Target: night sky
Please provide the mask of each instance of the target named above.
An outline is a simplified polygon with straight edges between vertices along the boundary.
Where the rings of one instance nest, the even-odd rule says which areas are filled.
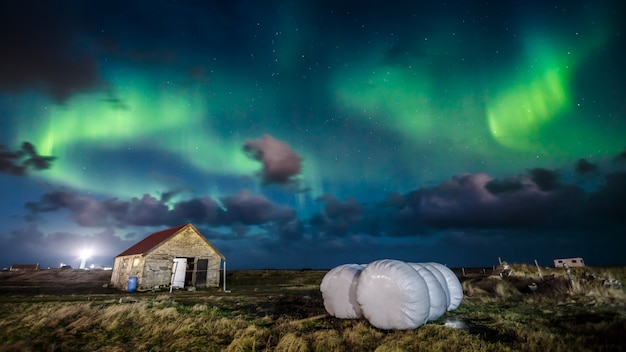
[[[16,263],[40,263],[42,267],[78,266],[80,250],[92,250],[87,264],[111,266],[115,256],[152,232],[190,222],[227,257],[229,268],[330,268],[343,263],[365,263],[385,258],[417,262],[437,261],[453,267],[492,266],[500,257],[508,262],[552,265],[553,258],[582,257],[588,265],[625,265],[626,239],[626,4],[620,1],[390,1],[1,1],[0,7],[0,268]]]

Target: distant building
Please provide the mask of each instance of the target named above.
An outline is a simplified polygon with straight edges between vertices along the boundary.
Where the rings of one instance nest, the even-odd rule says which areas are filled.
[[[583,267],[585,266],[583,258],[578,257],[576,258],[568,258],[554,259],[554,266],[557,267],[566,267],[564,266],[571,267]]]
[[[115,257],[111,281],[112,286],[122,289],[127,289],[129,277],[133,276],[137,277],[137,286],[149,289],[157,286],[190,287],[219,287],[221,261],[226,259],[192,224],[186,224],[154,233],[145,238]]]
[[[40,270],[40,266],[38,262],[37,264],[12,264],[9,270],[10,271],[36,271]]]

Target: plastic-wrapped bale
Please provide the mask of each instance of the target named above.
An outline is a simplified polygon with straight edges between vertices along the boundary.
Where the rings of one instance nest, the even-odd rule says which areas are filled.
[[[325,310],[331,315],[343,319],[357,319],[362,317],[361,309],[356,299],[356,289],[359,275],[365,266],[357,264],[344,264],[331,269],[324,277],[320,285],[320,289],[323,297]]]
[[[356,299],[360,305],[363,316],[374,326],[381,329],[396,329],[401,330],[417,328],[426,322],[430,312],[430,300],[428,287],[422,276],[407,263],[396,260],[385,259],[370,263],[364,268],[359,276],[356,293]]]
[[[429,262],[428,264],[434,267],[442,273],[446,280],[450,296],[450,303],[447,309],[449,311],[456,309],[460,304],[463,298],[463,290],[459,280],[454,272],[450,269],[444,265],[439,263]]]
[[[421,266],[429,270],[437,279],[443,289],[446,296],[446,305],[445,303],[446,309],[450,304],[450,295],[448,285],[445,277],[438,269],[433,266],[428,264],[429,263],[419,263]]]
[[[441,317],[446,311],[449,304],[446,293],[441,284],[434,274],[426,267],[418,263],[407,263],[410,265],[420,274],[425,281],[429,290],[430,306],[429,314],[427,320],[432,321]]]

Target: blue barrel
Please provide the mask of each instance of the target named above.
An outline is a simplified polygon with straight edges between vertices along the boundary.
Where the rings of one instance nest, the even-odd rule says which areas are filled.
[[[128,280],[128,282],[127,291],[130,293],[137,291],[138,279],[136,276],[130,276]]]

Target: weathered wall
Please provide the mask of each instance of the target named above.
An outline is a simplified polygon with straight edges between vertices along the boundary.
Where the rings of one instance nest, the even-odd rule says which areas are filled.
[[[129,277],[133,276],[137,276],[139,285],[141,285],[143,273],[144,258],[140,255],[130,255],[132,256],[116,257],[111,278],[111,283],[115,287],[126,290]]]
[[[144,271],[140,282],[143,287],[150,288],[161,285],[169,285],[171,280],[173,256],[154,255],[150,254],[145,259]]]
[[[175,257],[185,257],[196,259],[196,268],[198,259],[208,259],[209,261],[207,270],[206,287],[215,287],[219,286],[219,273],[221,261],[220,257],[210,245],[196,232],[191,227],[187,227],[176,235],[148,254],[147,261],[151,263],[144,273],[145,282],[157,282],[161,274],[156,271],[165,266],[164,262],[167,261],[168,265],[167,274],[167,283],[169,284],[171,277],[172,262]]]

